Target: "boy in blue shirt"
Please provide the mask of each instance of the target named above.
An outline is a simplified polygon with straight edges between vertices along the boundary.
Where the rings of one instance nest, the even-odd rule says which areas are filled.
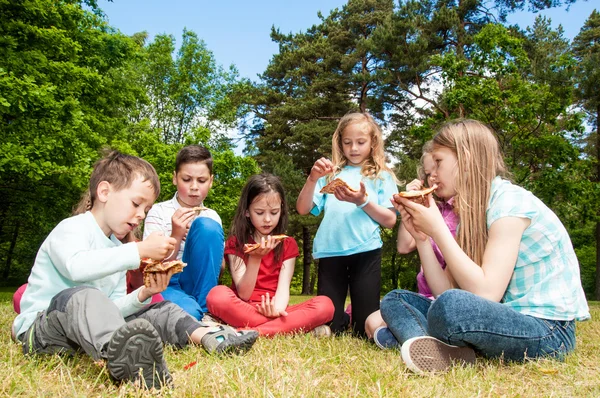
[[[160,184],[155,170],[148,162],[136,157],[115,152],[96,163],[90,179],[91,211],[63,220],[48,236],[39,249],[21,304],[21,312],[14,321],[12,331],[14,337],[22,343],[24,353],[28,354],[84,351],[96,361],[105,360],[110,375],[117,380],[141,380],[147,388],[159,388],[172,381],[163,356],[163,341],[181,348],[192,342],[201,344],[210,352],[242,352],[251,347],[258,334],[254,331],[240,333],[229,327],[220,325],[214,327],[198,322],[173,303],[165,302],[147,306],[152,295],[163,291],[169,283],[171,272],[155,274],[148,284],[126,295],[126,270],[139,268],[141,258],[164,259],[175,246],[174,239],[157,232],[141,242],[123,244],[119,241],[137,227],[159,194]]]

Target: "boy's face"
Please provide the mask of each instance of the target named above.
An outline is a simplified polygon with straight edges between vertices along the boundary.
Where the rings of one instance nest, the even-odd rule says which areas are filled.
[[[179,171],[174,173],[173,180],[173,184],[176,185],[178,194],[177,199],[181,206],[186,207],[192,207],[199,206],[203,202],[212,186],[213,178],[206,164],[202,162],[196,162],[194,163],[188,163],[181,165]]]
[[[137,227],[145,217],[156,199],[156,195],[149,180],[143,182],[141,177],[137,177],[128,188],[122,189],[117,191],[108,183],[104,181],[99,184],[99,189],[98,200],[104,203],[104,209],[102,213],[98,214],[91,209],[104,233],[108,236],[112,233],[119,239],[123,238]]]

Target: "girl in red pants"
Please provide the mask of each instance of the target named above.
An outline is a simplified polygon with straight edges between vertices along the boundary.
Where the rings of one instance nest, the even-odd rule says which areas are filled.
[[[207,297],[207,305],[209,312],[235,328],[249,327],[259,331],[260,335],[268,336],[301,331],[307,332],[320,326],[318,334],[327,334],[327,326],[320,327],[332,319],[334,310],[333,302],[327,296],[318,296],[299,304],[289,306],[290,284],[293,276],[298,247],[294,238],[276,239],[274,235],[284,234],[288,223],[288,209],[282,184],[278,178],[270,174],[253,175],[247,182],[243,190],[232,225],[230,235],[225,245],[225,259],[231,272],[233,283],[231,287],[217,286],[210,291]],[[258,248],[244,254],[245,244],[258,244]]]

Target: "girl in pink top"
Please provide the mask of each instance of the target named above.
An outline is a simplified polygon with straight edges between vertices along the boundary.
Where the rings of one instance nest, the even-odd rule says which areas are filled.
[[[318,296],[299,304],[289,306],[290,286],[298,253],[298,246],[293,237],[287,237],[283,241],[274,239],[272,235],[285,234],[288,221],[288,209],[282,184],[278,178],[269,174],[260,174],[250,178],[243,190],[232,225],[230,235],[225,246],[225,258],[232,276],[233,284],[231,288],[222,285],[214,287],[207,296],[207,306],[210,313],[228,324],[237,328],[249,327],[257,330],[260,335],[268,336],[299,331],[309,331],[317,327],[328,329],[324,324],[333,319],[334,307],[332,302],[327,296]],[[257,249],[244,254],[244,244],[261,244]],[[327,334],[327,330],[319,330],[319,334]]]
[[[381,348],[393,348],[398,344],[396,340],[388,329],[379,311],[370,314],[365,323],[365,329],[369,338],[373,338],[376,344]],[[420,160],[420,165],[417,170],[418,178],[410,182],[406,187],[407,191],[419,190],[431,186],[436,183],[430,176],[435,169],[436,165],[432,157],[432,141],[428,141],[423,148],[423,154]],[[437,203],[443,218],[451,233],[455,236],[460,217],[454,212],[453,202],[454,198],[445,198],[437,196],[440,200]],[[401,223],[398,230],[397,249],[400,254],[406,254],[416,250],[416,243],[412,236]],[[417,275],[417,283],[418,293],[429,298],[434,298],[426,279],[422,267],[420,271]],[[443,256],[436,243],[430,238],[433,251],[442,269],[445,269],[446,263]]]

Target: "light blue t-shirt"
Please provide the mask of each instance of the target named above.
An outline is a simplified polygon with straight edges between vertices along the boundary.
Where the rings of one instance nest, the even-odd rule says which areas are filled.
[[[492,183],[489,203],[486,213],[488,230],[497,219],[505,217],[517,217],[530,219],[530,224],[523,233],[513,274],[503,298],[502,303],[521,313],[545,319],[562,320],[584,320],[590,317],[589,310],[581,283],[579,265],[568,234],[558,217],[540,200],[530,192],[496,176]]]
[[[314,206],[310,213],[317,216],[324,210],[324,217],[319,227],[313,243],[313,255],[315,259],[327,257],[344,256],[375,250],[382,246],[382,241],[380,235],[380,225],[375,221],[362,209],[357,208],[353,203],[337,200],[333,194],[323,194],[319,193],[322,187],[327,184],[326,177],[322,177],[318,180],[313,197]],[[365,185],[369,200],[387,208],[393,208],[390,201],[393,195],[399,191],[390,173],[383,171],[377,179],[368,178],[361,175],[361,166],[347,166],[335,177],[343,179],[352,189],[360,190],[360,180]]]

